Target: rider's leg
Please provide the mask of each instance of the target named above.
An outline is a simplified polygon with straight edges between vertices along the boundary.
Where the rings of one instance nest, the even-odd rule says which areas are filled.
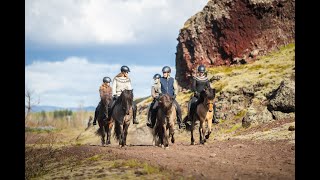
[[[173,100],[173,102],[176,108],[177,120],[178,126],[179,124],[179,129],[183,126],[184,126],[183,122],[182,121],[181,109],[177,101],[175,100]]]
[[[154,99],[150,105],[148,112],[147,125],[149,127],[151,127],[152,123],[151,124],[151,119],[153,106],[155,102],[155,101]]]
[[[133,124],[139,124],[139,123],[136,118],[137,108],[136,104],[135,103],[134,101],[132,106],[133,110]]]
[[[152,108],[151,113],[151,127],[153,128],[156,122],[156,118],[158,107],[158,101],[155,101],[155,102]]]
[[[186,120],[188,124],[191,124],[191,118],[194,113],[195,113],[196,107],[196,101],[199,100],[195,97],[192,97],[191,101],[190,102],[190,107],[188,115],[188,118]]]
[[[98,117],[99,113],[99,110],[101,105],[101,101],[100,101],[95,110],[94,118],[93,123],[93,125],[96,125],[96,121]]]

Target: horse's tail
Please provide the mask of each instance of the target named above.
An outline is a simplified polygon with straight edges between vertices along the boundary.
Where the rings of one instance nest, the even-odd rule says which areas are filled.
[[[121,137],[121,126],[119,122],[119,121],[116,120],[115,122],[114,131],[114,137],[119,141]]]
[[[96,130],[95,134],[101,136],[103,135],[104,131],[104,127],[102,127],[104,126],[100,127]]]

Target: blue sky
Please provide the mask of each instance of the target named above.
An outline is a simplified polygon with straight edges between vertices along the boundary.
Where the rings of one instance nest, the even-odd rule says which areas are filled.
[[[40,105],[48,105],[64,107],[91,106],[96,106],[99,101],[98,89],[102,82],[103,77],[108,76],[112,78],[119,72],[122,65],[128,65],[131,71],[129,75],[131,79],[135,97],[145,97],[150,95],[152,76],[156,73],[161,73],[162,66],[169,65],[173,70],[172,76],[175,76],[175,55],[178,35],[186,20],[206,6],[207,0],[120,0],[116,1],[112,0],[25,0],[25,68],[26,76],[25,83],[27,88],[34,91],[34,96],[40,98]]]

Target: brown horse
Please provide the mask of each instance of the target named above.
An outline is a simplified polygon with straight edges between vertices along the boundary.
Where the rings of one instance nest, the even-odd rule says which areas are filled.
[[[174,126],[177,119],[175,106],[173,105],[173,101],[171,97],[167,94],[163,95],[159,98],[158,110],[156,116],[156,122],[153,130],[153,134],[155,143],[155,145],[164,147],[168,148],[169,144],[169,136],[171,136],[171,142],[173,143],[175,142],[174,135]]]
[[[113,126],[113,122],[111,121],[110,120],[109,115],[109,111],[111,107],[112,101],[112,93],[111,91],[106,93],[101,97],[101,102],[102,102],[100,107],[99,112],[97,119],[98,120],[99,128],[96,133],[97,134],[101,136],[101,143],[103,147],[106,144],[111,144],[110,138],[111,136],[111,131]],[[107,138],[105,141],[105,136],[107,136]]]
[[[123,90],[121,94],[117,99],[114,105],[110,120],[115,122],[114,133],[114,135],[118,141],[121,147],[126,146],[126,140],[128,132],[128,128],[132,119],[133,109],[132,111],[133,101],[133,90]]]
[[[214,114],[214,107],[215,89],[210,88],[206,88],[208,89],[204,89],[200,94],[200,98],[197,102],[196,113],[192,114],[191,117],[191,145],[194,145],[194,137],[193,132],[195,125],[195,123],[198,119],[200,122],[199,130],[200,140],[200,144],[204,144],[209,137],[211,133],[212,121]],[[207,123],[208,128],[208,132],[206,135],[206,128],[205,123]]]

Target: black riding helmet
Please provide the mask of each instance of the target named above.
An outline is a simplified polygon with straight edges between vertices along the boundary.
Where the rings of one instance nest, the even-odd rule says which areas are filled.
[[[204,65],[200,65],[198,68],[198,72],[200,72],[204,73],[205,71],[205,66]]]
[[[104,77],[103,80],[104,83],[110,83],[111,81],[112,80],[108,77]]]
[[[121,67],[121,72],[130,72],[130,71],[129,67],[124,65],[124,66]]]
[[[171,72],[171,68],[169,66],[165,66],[162,68],[162,72],[172,73]]]
[[[159,74],[155,74],[153,77],[153,79],[158,79],[162,76]]]

